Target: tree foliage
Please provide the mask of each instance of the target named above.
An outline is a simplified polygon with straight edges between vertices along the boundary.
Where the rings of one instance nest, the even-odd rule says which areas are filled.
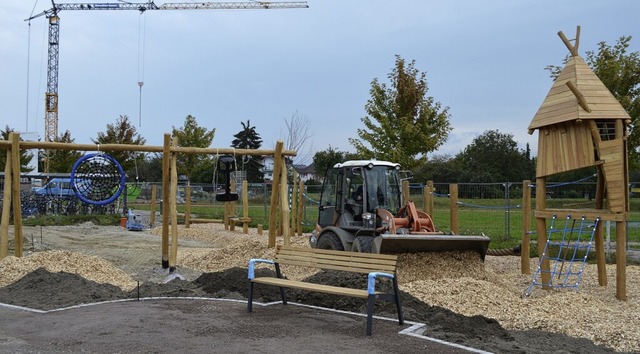
[[[107,124],[107,128],[105,132],[99,132],[96,139],[92,139],[93,143],[98,144],[118,144],[143,145],[146,143],[146,139],[141,137],[127,115],[120,115],[115,124]],[[106,151],[119,163],[125,171],[129,171],[133,168],[135,168],[136,161],[133,160],[138,157],[139,153],[132,151]]]
[[[351,153],[337,150],[329,146],[329,148],[323,151],[316,152],[316,153],[313,157],[313,163],[316,173],[319,177],[323,177],[328,169],[332,167],[337,163],[343,162],[349,160],[353,160],[358,159],[358,155]]]
[[[49,172],[60,173],[70,173],[76,161],[82,157],[83,153],[79,151],[69,150],[49,150]],[[71,138],[71,134],[68,129],[62,134],[54,139],[56,142],[67,143],[74,143],[75,139]]]
[[[26,150],[22,149],[20,152],[20,168],[21,172],[30,172],[34,169],[29,165],[34,156],[33,154]],[[10,150],[8,149],[0,149],[0,171],[4,172],[6,164],[7,156]],[[4,130],[1,131],[1,136],[2,140],[9,140],[9,134],[16,131],[7,125]],[[20,142],[24,139],[20,138]]]
[[[235,134],[231,144],[232,147],[240,149],[259,149],[262,145],[262,139],[257,131],[255,126],[250,126],[250,120],[247,120],[246,124],[241,121],[242,130],[236,134]],[[257,157],[253,156],[238,156],[236,159],[236,165],[246,172],[247,180],[250,183],[259,183],[263,182],[264,177],[261,169],[262,165]]]
[[[535,176],[535,161],[530,157],[531,153],[528,144],[525,150],[518,149],[517,144],[513,139],[513,135],[509,134],[501,133],[497,130],[489,130],[474,139],[461,153],[456,156],[462,169],[460,178],[460,182],[473,182],[480,183],[514,181],[521,181],[527,179],[533,179]]]
[[[629,136],[627,142],[630,155],[630,161],[636,168],[640,167],[638,147],[640,147],[640,54],[636,52],[628,52],[632,36],[623,36],[612,46],[603,41],[598,43],[598,51],[587,51],[585,61],[631,117],[632,122],[629,126]],[[549,70],[552,78],[556,79],[562,68],[554,65],[550,65],[545,68]]]
[[[411,169],[425,162],[427,153],[435,150],[445,142],[451,129],[449,118],[448,107],[444,107],[432,97],[426,96],[428,89],[425,73],[415,69],[415,60],[407,63],[401,57],[396,55],[395,66],[392,72],[388,74],[389,84],[379,82],[377,78],[372,81],[370,92],[371,98],[366,102],[365,109],[368,115],[361,119],[365,127],[357,130],[358,139],[350,138],[350,142],[363,157],[387,160],[400,163],[405,169]]]
[[[210,147],[215,135],[215,128],[209,130],[205,127],[199,126],[195,117],[188,115],[185,119],[183,126],[180,129],[173,127],[172,136],[177,137],[179,146],[206,148]],[[179,174],[183,174],[191,178],[192,172],[196,169],[198,165],[204,164],[211,165],[211,157],[207,155],[193,154],[179,154],[177,161],[177,169]]]

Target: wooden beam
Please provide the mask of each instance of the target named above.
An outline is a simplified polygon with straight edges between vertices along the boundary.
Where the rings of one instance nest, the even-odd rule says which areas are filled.
[[[46,149],[55,150],[78,151],[128,151],[151,152],[164,153],[164,146],[124,144],[78,144],[72,143],[50,142],[22,141],[19,143],[20,149]],[[188,154],[201,154],[214,155],[225,154],[238,155],[261,156],[271,156],[275,155],[275,150],[253,149],[217,148],[182,147],[177,146],[170,147],[170,151]],[[0,140],[0,149],[10,149],[12,144],[8,141]],[[280,155],[287,156],[296,156],[298,152],[291,150],[282,150]]]
[[[280,199],[281,220],[281,228],[280,232],[283,234],[284,240],[284,245],[290,245],[290,213],[288,193],[288,172],[286,167],[286,163],[285,159],[281,159],[281,165],[280,192]]]
[[[177,173],[177,153],[171,153],[170,162],[171,163],[170,170],[170,193],[169,198],[171,221],[171,251],[169,261],[169,270],[171,271],[175,270],[177,263],[178,236],[177,223],[177,203],[176,205],[178,176]],[[178,146],[179,141],[177,137],[173,138],[172,146]]]
[[[12,158],[11,154],[7,153],[6,158],[3,193],[4,197],[2,209],[2,213],[0,225],[1,225],[0,232],[0,260],[4,259],[8,254],[8,234],[10,218],[10,209],[12,206],[11,201],[12,192],[11,194],[12,184],[12,176],[11,172],[12,164]]]
[[[165,133],[164,138],[162,166],[162,234],[162,268],[169,269],[169,204],[168,206],[169,198],[169,187],[170,177],[169,173],[170,161],[170,140],[171,136]]]
[[[627,264],[626,245],[626,220],[624,221],[616,222],[616,297],[618,300],[625,301],[627,300],[626,289],[626,268]]]
[[[530,236],[529,231],[531,224],[531,180],[524,180],[522,190],[523,195],[522,202],[523,207],[522,228],[523,228],[522,232],[521,259],[521,274],[531,274],[530,257]]]
[[[449,189],[450,210],[451,230],[454,234],[459,234],[459,225],[458,200],[458,184],[450,184]]]
[[[272,248],[276,246],[276,233],[277,215],[278,195],[280,179],[280,174],[282,157],[283,143],[282,141],[277,141],[274,157],[274,167],[271,194],[270,208],[269,213],[269,234],[268,247]]]
[[[12,143],[11,157],[12,167],[12,197],[14,229],[14,243],[15,249],[13,254],[17,257],[22,257],[23,253],[23,237],[22,228],[21,207],[20,184],[20,180],[21,164],[19,143],[20,141],[20,134],[14,132],[11,136],[11,132],[9,138]]]
[[[574,95],[578,101],[579,104],[586,112],[591,113],[591,109],[588,104],[585,97],[576,85],[571,81],[567,81],[566,84],[567,86]]]
[[[547,236],[546,216],[539,216],[538,213],[546,208],[546,177],[538,177],[536,180],[536,221],[537,243],[538,256],[541,260],[545,249]],[[542,270],[541,274],[542,288],[547,290],[550,289],[549,283],[550,279],[550,273],[549,275],[550,266],[548,258],[539,264]]]

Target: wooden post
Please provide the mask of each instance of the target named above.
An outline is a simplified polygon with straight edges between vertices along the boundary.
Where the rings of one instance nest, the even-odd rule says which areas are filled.
[[[156,185],[152,185],[151,194],[150,216],[150,228],[154,227],[155,223],[155,212],[157,193],[157,187]]]
[[[604,237],[603,230],[603,220],[600,221],[595,231],[595,247],[597,270],[598,278],[598,282],[600,286],[607,286],[608,281],[606,271],[606,257]]]
[[[538,255],[541,260],[545,249],[547,232],[546,221],[545,216],[537,216],[536,219],[537,243]],[[536,210],[546,210],[546,177],[538,177],[536,180]],[[545,261],[540,263],[540,267],[544,271],[541,273],[542,289],[550,289],[549,283],[550,279],[550,265],[548,259],[545,259]]]
[[[14,240],[15,248],[14,255],[17,257],[22,257],[23,253],[23,240],[21,216],[20,178],[20,162],[21,164],[20,155],[20,138],[19,134],[14,132],[12,136],[10,132],[9,138],[12,143],[11,155],[12,169],[12,197],[14,224]]]
[[[258,235],[262,236],[263,234],[263,226],[262,224],[258,224],[257,227],[257,231]]]
[[[424,209],[426,213],[432,216],[433,216],[434,210],[434,190],[433,181],[427,181],[427,185],[425,193]]]
[[[282,221],[280,230],[283,234],[284,240],[284,245],[290,245],[290,213],[288,193],[288,180],[287,182],[288,173],[285,159],[281,159],[281,165],[282,163],[281,172],[280,192],[281,200],[281,209]]]
[[[280,174],[282,157],[283,143],[282,141],[277,141],[275,150],[274,159],[274,165],[273,178],[271,192],[271,197],[269,215],[269,234],[268,247],[271,248],[275,247],[276,243],[276,231],[277,215],[278,195],[280,180]]]
[[[450,208],[451,230],[453,234],[459,234],[459,227],[458,202],[458,184],[450,184],[449,190],[450,198]]]
[[[298,199],[299,197],[298,205],[297,230],[298,236],[302,236],[303,232],[302,223],[304,219],[304,183],[301,179],[299,182],[299,192]]]
[[[626,289],[626,268],[627,264],[626,245],[626,221],[616,222],[616,297],[618,300],[625,301],[627,300]]]
[[[169,174],[170,162],[170,134],[164,134],[163,154],[162,165],[162,233],[162,268],[166,269],[169,268],[169,196],[170,172]]]
[[[169,265],[170,272],[171,271],[175,270],[177,262],[178,235],[177,224],[177,206],[176,202],[177,196],[177,184],[178,180],[177,171],[177,152],[173,152],[171,155],[171,174],[170,197],[169,197],[171,212],[171,251]],[[178,146],[178,138],[174,136],[172,146]]]
[[[8,150],[6,157],[3,194],[4,198],[2,210],[0,234],[0,260],[4,259],[8,254],[8,236],[10,217],[10,212],[12,198],[11,194],[12,180],[11,168],[12,166],[12,157]]]
[[[299,223],[298,216],[298,191],[297,186],[298,186],[297,182],[299,177],[297,172],[294,168],[293,173],[292,189],[291,204],[291,227],[290,236],[294,236],[297,229],[297,224]]]
[[[185,199],[186,197],[185,206],[185,228],[190,228],[190,224],[191,204],[191,189],[189,184],[185,188]]]
[[[407,180],[403,180],[402,183],[402,201],[403,205],[405,205],[409,202],[411,198],[410,199],[409,181]]]
[[[523,211],[522,212],[522,226],[523,232],[522,236],[521,257],[521,274],[531,274],[530,259],[530,237],[529,230],[531,223],[531,180],[524,180],[522,190],[523,195],[522,198]]]
[[[248,190],[248,184],[247,180],[243,180],[242,183],[242,196],[243,218],[243,222],[242,220],[243,228],[243,232],[244,234],[248,234],[249,218],[249,213]]]

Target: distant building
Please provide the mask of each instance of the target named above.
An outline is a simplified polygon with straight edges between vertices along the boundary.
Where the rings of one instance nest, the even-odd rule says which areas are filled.
[[[304,182],[316,178],[315,170],[313,164],[307,165],[294,164],[292,166],[296,171],[299,175],[300,179]],[[265,182],[274,180],[273,179],[274,161],[274,157],[270,156],[267,156],[262,159],[262,166],[261,171],[264,175]]]

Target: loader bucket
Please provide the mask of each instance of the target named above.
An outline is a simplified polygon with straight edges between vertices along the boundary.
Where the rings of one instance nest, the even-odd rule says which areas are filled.
[[[409,234],[403,235],[387,234],[383,234],[375,239],[376,248],[380,253],[387,254],[430,252],[461,251],[474,251],[478,252],[482,260],[484,261],[490,241],[490,237],[484,236],[450,235],[441,234],[431,235],[413,235]]]

